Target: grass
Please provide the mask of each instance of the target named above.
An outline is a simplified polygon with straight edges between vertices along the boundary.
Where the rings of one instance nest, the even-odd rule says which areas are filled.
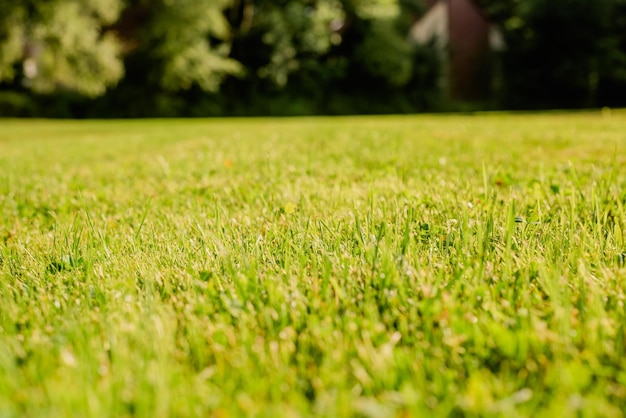
[[[91,417],[284,416],[367,417],[444,416],[623,417],[626,410],[626,111],[567,114],[388,117],[373,118],[153,121],[0,121],[0,417]]]

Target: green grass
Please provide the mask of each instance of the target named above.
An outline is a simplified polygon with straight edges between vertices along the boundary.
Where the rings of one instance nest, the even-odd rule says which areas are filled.
[[[626,112],[601,113],[308,119],[71,122],[0,120],[0,417],[184,417],[282,416],[367,417],[445,416],[622,417],[626,408]]]

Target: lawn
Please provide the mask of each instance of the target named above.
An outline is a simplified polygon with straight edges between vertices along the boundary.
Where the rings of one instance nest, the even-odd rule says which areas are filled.
[[[626,111],[576,113],[286,119],[101,121],[40,121],[0,120],[0,417],[272,417],[545,416],[624,417],[626,404]]]

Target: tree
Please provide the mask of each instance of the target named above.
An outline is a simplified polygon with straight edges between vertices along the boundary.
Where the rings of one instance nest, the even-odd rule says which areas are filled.
[[[248,13],[247,19],[236,18],[230,20],[233,27],[234,48],[232,56],[244,64],[247,69],[248,81],[268,82],[278,87],[285,87],[291,75],[312,69],[320,58],[328,54],[332,47],[340,41],[333,28],[343,20],[344,15],[340,2],[333,0],[319,0],[315,1],[299,0],[256,0],[254,4],[254,12]],[[250,1],[242,0],[235,7],[252,7]],[[231,15],[238,16],[237,12]]]
[[[51,92],[61,90],[68,90],[91,96],[99,95],[121,78],[123,74],[119,43],[113,34],[103,31],[103,27],[112,23],[118,18],[121,7],[121,0],[26,0],[18,2],[11,0],[1,0],[0,6],[4,13],[0,16],[0,82],[12,83],[19,82],[36,92]]]
[[[419,0],[21,0],[0,0],[3,14],[0,18],[0,83],[18,92],[45,93],[52,110],[57,103],[65,115],[72,115],[79,109],[81,117],[95,114],[121,116],[289,113],[392,111],[402,108],[392,104],[396,98],[405,105],[420,96],[414,92],[431,91],[436,88],[437,66],[432,64],[436,56],[426,54],[407,39],[409,21],[401,10],[401,3],[416,8]],[[102,96],[97,101],[85,101],[96,96]]]
[[[405,101],[411,94],[406,88],[423,74],[422,62],[417,61],[418,47],[408,41],[408,25],[398,23],[405,17],[399,0],[254,0],[239,0],[228,15],[235,34],[232,56],[246,67],[247,71],[244,82],[228,82],[228,90],[238,97],[243,95],[253,102],[255,96],[273,96],[288,95],[291,107],[306,100],[314,111],[334,112],[383,110],[389,103],[389,95]],[[253,12],[244,12],[253,3]],[[428,67],[432,59],[437,59],[434,55],[429,57]],[[433,89],[436,84],[436,75],[432,80]],[[337,107],[332,102],[342,102]],[[412,85],[425,85],[420,82]]]
[[[507,46],[502,56],[502,64],[505,88],[505,105],[515,107],[568,107],[595,106],[609,100],[610,92],[621,86],[622,92],[626,91],[626,73],[622,70],[626,61],[626,9],[624,0],[478,0],[489,16],[501,25]]]
[[[225,8],[230,4],[230,0],[131,0],[116,28],[120,31],[128,47],[128,55],[141,57],[144,62],[142,70],[147,81],[167,91],[173,92],[190,89],[195,86],[205,91],[213,92],[219,90],[220,84],[226,75],[241,74],[243,70],[237,61],[229,58],[230,50],[230,27],[223,13]],[[138,20],[129,22],[123,20],[138,16]]]
[[[600,47],[602,52],[598,65],[598,78],[597,83],[598,105],[603,106],[622,106],[626,105],[626,0],[614,0],[606,23],[609,28],[609,35],[603,39]]]

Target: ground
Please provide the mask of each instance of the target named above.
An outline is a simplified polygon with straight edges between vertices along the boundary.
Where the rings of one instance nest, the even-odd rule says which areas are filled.
[[[542,114],[281,119],[102,121],[0,121],[0,417],[366,416],[623,416],[626,409],[626,210],[626,111],[600,112]]]

